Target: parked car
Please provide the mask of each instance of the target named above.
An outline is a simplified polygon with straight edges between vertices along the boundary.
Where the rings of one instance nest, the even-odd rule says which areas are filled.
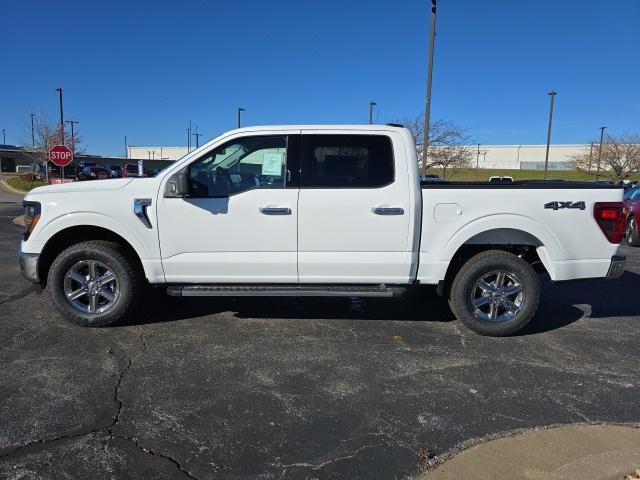
[[[137,162],[135,163],[128,163],[124,165],[122,172],[122,176],[123,178],[128,177],[139,177],[142,175],[139,175],[138,163]]]
[[[624,212],[626,220],[626,226],[625,235],[627,243],[631,246],[640,246],[640,233],[639,229],[640,221],[640,187],[636,186],[627,191],[624,195]]]
[[[338,296],[395,297],[429,284],[448,299],[454,314],[470,329],[483,335],[507,335],[522,329],[534,316],[540,300],[539,272],[546,272],[553,281],[603,277],[614,278],[623,273],[625,259],[616,253],[624,234],[623,195],[622,187],[578,182],[555,184],[522,181],[505,183],[426,182],[420,185],[415,143],[409,129],[391,126],[330,126],[250,127],[223,134],[196,155],[184,156],[153,178],[48,186],[34,189],[25,195],[25,232],[20,251],[21,270],[27,279],[47,285],[55,306],[68,320],[84,326],[116,325],[131,312],[146,283],[164,288],[171,296]]]
[[[110,172],[107,168],[95,166],[85,166],[79,173],[78,180],[98,180],[111,178]]]
[[[490,183],[505,183],[505,182],[509,183],[514,181],[512,176],[492,176],[488,179]]]
[[[111,165],[107,166],[107,168],[112,179],[113,178],[121,178],[123,173],[123,170],[121,166],[117,165]]]

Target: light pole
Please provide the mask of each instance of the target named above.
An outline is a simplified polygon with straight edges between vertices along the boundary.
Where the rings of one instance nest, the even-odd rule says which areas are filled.
[[[241,126],[241,112],[245,111],[245,109],[241,107],[238,107],[237,110],[237,128],[240,128]]]
[[[35,147],[35,143],[34,124],[34,116],[36,116],[32,113],[30,114],[31,120],[31,125],[32,143],[32,147]]]
[[[369,104],[369,124],[372,124],[373,122],[373,107],[377,105],[377,103],[373,101],[370,101]]]
[[[3,145],[6,145],[6,132],[4,128],[2,129],[3,135]]]
[[[603,127],[599,127],[600,131],[600,142],[598,154],[597,167],[596,180],[600,179],[599,178],[601,159],[603,142],[604,130],[608,127],[604,126]]]
[[[67,120],[69,121],[65,121],[65,123],[69,123],[71,127],[71,148],[73,153],[74,159],[74,167],[76,174],[78,173],[78,169],[77,160],[75,154],[75,143],[74,128],[74,124],[80,123],[78,121],[72,120]]]
[[[522,146],[523,145],[519,145],[517,148],[517,156],[516,163],[518,164],[518,168],[520,168],[520,159],[519,161],[520,155],[520,150]]]
[[[431,11],[430,34],[428,52],[427,86],[426,89],[425,114],[422,155],[423,173],[426,173],[427,157],[428,153],[429,139],[430,117],[431,93],[434,49],[435,39],[436,13],[436,0],[431,0]]]
[[[125,156],[126,159],[128,159],[128,148],[127,137],[125,134],[124,138]]]
[[[552,127],[552,122],[554,103],[555,96],[556,96],[558,92],[552,91],[547,94],[550,96],[550,104],[549,117],[547,138],[545,160],[544,179],[547,180],[548,163],[550,144],[551,135]]]
[[[64,145],[65,143],[64,126],[63,103],[63,89],[59,87],[54,90],[59,93],[59,100],[60,122],[61,144]]]

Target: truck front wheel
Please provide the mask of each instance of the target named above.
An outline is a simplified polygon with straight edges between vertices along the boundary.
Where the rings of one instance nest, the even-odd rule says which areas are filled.
[[[539,303],[540,287],[538,275],[529,263],[514,254],[500,250],[489,250],[476,255],[463,264],[453,280],[450,291],[449,302],[453,312],[468,328],[482,335],[503,336],[515,333],[528,324],[535,314]]]
[[[110,326],[119,323],[133,310],[136,296],[140,293],[141,282],[140,275],[134,263],[127,257],[118,244],[104,241],[88,241],[71,246],[58,255],[51,266],[48,277],[48,287],[55,306],[65,318],[78,325],[95,327]]]

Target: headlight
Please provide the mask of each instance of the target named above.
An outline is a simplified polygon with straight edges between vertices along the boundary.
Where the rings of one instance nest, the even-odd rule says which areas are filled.
[[[22,201],[25,208],[24,217],[25,230],[23,236],[24,240],[27,240],[34,229],[40,218],[41,212],[41,205],[39,202],[29,201]]]

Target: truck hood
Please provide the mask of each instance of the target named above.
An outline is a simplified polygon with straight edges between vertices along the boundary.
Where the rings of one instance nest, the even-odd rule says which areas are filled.
[[[68,193],[117,190],[124,187],[134,179],[132,178],[123,178],[121,179],[110,179],[78,182],[50,185],[35,188],[28,193],[26,197],[55,193]]]

